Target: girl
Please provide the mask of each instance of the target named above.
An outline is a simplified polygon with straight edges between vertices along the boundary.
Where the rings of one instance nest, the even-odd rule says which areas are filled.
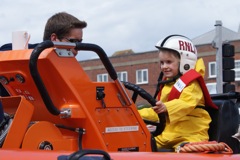
[[[205,67],[202,59],[197,60],[197,52],[195,47],[191,41],[186,37],[179,35],[171,35],[162,40],[159,41],[156,46],[159,50],[160,68],[163,79],[166,83],[161,85],[159,91],[157,104],[151,108],[145,108],[139,111],[140,115],[145,119],[156,121],[158,121],[158,117],[157,114],[165,112],[167,121],[166,126],[162,134],[155,137],[158,149],[164,148],[165,149],[176,149],[181,143],[207,141],[209,138],[208,134],[209,124],[211,119],[207,111],[204,109],[206,96],[209,100],[209,93],[205,94],[202,89],[203,84],[199,84],[198,78],[203,79]],[[191,74],[193,72],[197,75],[201,75],[196,78]],[[188,75],[186,78],[185,74]]]

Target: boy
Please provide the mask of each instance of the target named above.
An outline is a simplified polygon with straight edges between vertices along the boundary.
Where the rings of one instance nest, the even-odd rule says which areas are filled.
[[[46,24],[44,32],[43,41],[48,40],[62,42],[82,42],[83,32],[82,30],[87,26],[87,23],[85,21],[81,21],[72,15],[69,14],[65,12],[62,12],[58,13],[49,18]],[[73,49],[72,51],[75,56],[77,55],[77,50],[75,50]]]

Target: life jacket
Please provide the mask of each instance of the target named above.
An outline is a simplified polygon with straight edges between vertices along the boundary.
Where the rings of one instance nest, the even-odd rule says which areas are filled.
[[[205,106],[211,107],[217,109],[219,108],[213,103],[210,95],[207,88],[203,78],[202,75],[193,69],[191,69],[180,77],[175,83],[169,94],[168,99],[168,101],[170,101],[174,99],[178,99],[180,96],[184,88],[191,82],[195,80],[197,80],[199,83],[203,92],[203,93],[205,100]],[[160,91],[158,95],[159,100],[160,98],[161,91]],[[160,88],[160,90],[162,89],[162,85]]]

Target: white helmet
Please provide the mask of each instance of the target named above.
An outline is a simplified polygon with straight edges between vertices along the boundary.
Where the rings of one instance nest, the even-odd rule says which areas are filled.
[[[161,40],[154,46],[159,49],[168,49],[176,51],[180,54],[181,59],[180,60],[180,72],[183,74],[189,70],[195,68],[195,66],[197,59],[197,51],[194,45],[189,38],[186,37],[181,35],[171,35]]]

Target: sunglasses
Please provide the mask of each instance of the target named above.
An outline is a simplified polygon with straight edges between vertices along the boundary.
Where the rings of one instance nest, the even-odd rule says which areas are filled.
[[[64,38],[67,40],[72,43],[82,42],[83,39],[78,40],[80,39],[68,38]]]

